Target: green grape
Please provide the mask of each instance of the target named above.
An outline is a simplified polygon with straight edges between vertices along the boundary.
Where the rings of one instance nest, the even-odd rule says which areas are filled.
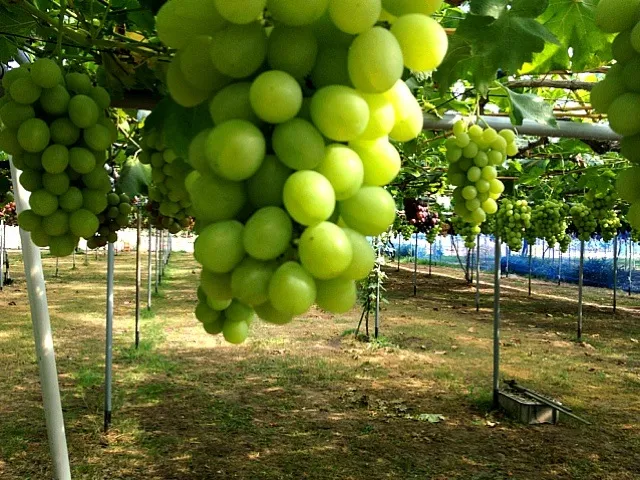
[[[195,216],[200,220],[207,222],[213,222],[230,219],[234,217],[240,212],[246,201],[246,193],[242,183],[230,181],[214,175],[203,175],[195,180],[192,187],[189,192]]]
[[[49,246],[50,238],[44,231],[42,228],[38,228],[30,232],[30,236],[33,243],[37,246],[43,248]]]
[[[391,139],[400,142],[407,142],[416,138],[422,131],[424,119],[422,109],[420,105],[404,81],[398,80],[390,90],[384,93],[394,107],[395,115],[395,123],[393,128],[389,135]]]
[[[606,33],[614,33],[623,31],[633,27],[639,19],[640,4],[640,0],[601,0],[596,7],[595,12],[595,22],[599,29]]]
[[[58,236],[49,236],[49,242],[50,252],[52,256],[57,257],[62,257],[71,255],[77,246],[78,242],[78,238],[69,234]]]
[[[224,337],[227,342],[234,344],[240,344],[244,342],[248,336],[249,331],[249,327],[248,323],[240,321],[241,322],[236,322],[225,320],[222,332]]]
[[[237,25],[231,24],[212,34],[210,53],[213,64],[221,73],[233,78],[245,78],[256,72],[265,60],[267,49],[267,38],[263,28],[259,22],[254,22],[244,25]]]
[[[89,90],[88,96],[93,99],[98,106],[100,110],[105,110],[110,106],[111,102],[111,97],[107,90],[100,86],[94,86]]]
[[[355,90],[344,86],[332,85],[318,90],[311,99],[311,116],[314,123],[323,135],[333,140],[341,142],[346,142],[357,139],[365,130],[369,121],[369,110],[366,100]]]
[[[106,195],[99,191],[91,189],[83,189],[82,192],[83,200],[82,207],[86,209],[95,214],[99,214],[107,208],[107,204]],[[32,206],[33,209],[33,203]]]
[[[242,240],[244,226],[239,222],[231,220],[214,223],[209,225],[202,230],[196,241],[194,249],[194,255],[196,259],[203,267],[212,272],[217,273],[226,273],[231,271],[238,265],[245,255],[245,251]]]
[[[47,235],[51,237],[63,235],[68,232],[69,228],[69,214],[61,210],[56,210],[56,211],[42,219],[42,227]]]
[[[386,138],[382,138],[374,141],[362,141],[352,142],[348,145],[360,156],[364,169],[364,177],[363,181],[365,185],[383,186],[389,184],[397,176],[400,171],[401,165],[401,159],[399,154],[393,145]]]
[[[225,300],[218,300],[211,297],[207,297],[206,302],[208,307],[215,311],[221,312],[225,310],[232,304],[233,300],[232,298]]]
[[[640,118],[634,113],[640,110],[640,94],[634,93],[626,93],[616,98],[611,104],[607,112],[610,126],[613,130],[621,135],[626,136],[636,135],[640,133]]]
[[[62,173],[67,167],[69,163],[69,151],[65,146],[54,144],[46,148],[43,152],[41,159],[44,170],[49,173]]]
[[[275,271],[269,285],[269,296],[270,302],[276,310],[286,315],[295,316],[305,313],[313,304],[316,298],[316,286],[313,278],[299,263],[290,261],[283,264]]]
[[[71,120],[67,118],[58,118],[51,123],[50,128],[50,133],[51,141],[66,146],[70,146],[77,142],[80,137],[80,129],[71,122]]]
[[[274,70],[261,73],[253,82],[250,89],[250,100],[252,108],[260,119],[273,124],[277,124],[285,122],[295,117],[298,113],[302,105],[302,90],[295,78],[285,72]]]
[[[30,105],[25,105],[10,101],[9,101],[0,108],[0,118],[5,127],[11,129],[18,129],[22,123],[30,119],[35,118],[35,109]]]
[[[220,176],[228,180],[237,181],[245,180],[252,176],[259,168],[265,156],[266,146],[264,137],[259,129],[249,122],[242,120],[229,120],[217,126],[210,132],[206,142],[206,153],[211,170]]]
[[[214,2],[210,0],[182,0],[165,2],[157,13],[156,22],[156,28],[159,39],[167,46],[178,49],[183,47],[193,38],[200,35],[210,35],[223,27],[226,22],[217,9]]]
[[[281,206],[283,202],[282,197],[285,183],[293,171],[279,161],[277,157],[273,155],[267,155],[256,173],[246,181],[246,187],[249,200],[254,207],[259,208],[269,206]]]
[[[314,278],[326,280],[337,277],[344,273],[350,265],[353,258],[352,246],[348,236],[340,227],[330,222],[322,222],[306,229],[301,236],[298,248],[298,252],[301,264]]]
[[[522,246],[522,240],[525,235],[526,231],[531,225],[531,208],[526,200],[518,200],[504,199],[501,203],[500,207],[497,213],[497,231],[499,236],[508,244],[510,249],[517,252],[521,250]]]
[[[389,135],[393,128],[395,123],[395,110],[389,99],[382,94],[365,94],[362,95],[368,105],[370,114],[369,121],[365,130],[358,139],[358,141],[365,140],[375,140]]]
[[[243,245],[248,255],[259,260],[273,260],[277,258],[288,250],[290,246],[293,234],[293,226],[290,218],[285,211],[280,208],[272,206],[268,206],[260,209],[252,215],[246,223],[243,234]]]
[[[253,306],[259,305],[268,301],[268,286],[275,269],[275,264],[264,262],[247,257],[233,270],[231,278],[231,287],[233,296],[248,305]]]
[[[327,9],[329,0],[267,0],[267,8],[271,14],[274,20],[289,26],[298,26],[311,24],[316,20],[320,18]]]
[[[320,48],[317,55],[315,65],[312,70],[310,76],[313,84],[317,89],[333,85],[339,85],[351,87],[352,83],[349,76],[348,63],[348,49],[341,47],[336,46],[330,47]]]
[[[409,14],[418,13],[429,16],[439,10],[444,0],[382,0],[382,7],[394,16],[400,16]]]
[[[397,19],[391,27],[391,33],[396,37],[402,52],[405,66],[412,70],[419,71],[432,71],[442,63],[448,48],[448,38],[444,29],[438,22],[427,16],[420,14],[408,14]]]
[[[46,58],[39,58],[31,64],[31,78],[37,85],[45,89],[53,88],[54,87],[63,81],[62,71],[58,65],[53,60]]]
[[[348,70],[351,81],[358,90],[368,93],[382,93],[390,90],[401,77],[403,70],[401,49],[395,37],[387,30],[381,27],[373,27],[357,37],[353,42],[348,53]]]
[[[36,214],[42,217],[45,217],[55,212],[58,208],[58,202],[57,197],[46,190],[42,189],[33,192],[30,197],[29,201],[32,211]]]
[[[282,25],[276,25],[268,37],[267,58],[270,67],[274,70],[284,71],[296,79],[301,80],[310,73],[314,67],[318,53],[318,42],[311,29],[304,27],[289,27]]]
[[[295,118],[279,125],[274,129],[272,137],[272,147],[278,158],[283,163],[287,166],[295,170],[307,170],[316,168],[322,162],[325,152],[325,143],[323,138],[319,131],[308,121],[299,118]]]
[[[68,154],[69,158],[69,164],[74,171],[83,174],[88,174],[96,169],[96,158],[90,150],[79,147],[75,147],[70,149]]]
[[[11,97],[16,103],[28,105],[35,103],[39,98],[43,89],[35,83],[30,76],[27,77],[21,77],[12,82],[9,91]]]
[[[204,324],[213,324],[218,321],[222,317],[221,312],[215,310],[209,307],[206,303],[206,301],[199,301],[196,307],[195,312],[195,316],[197,320]],[[219,334],[222,330],[222,326],[223,322],[219,322],[220,324],[220,329]]]
[[[99,116],[99,109],[95,101],[88,96],[80,94],[81,95],[75,95],[69,102],[68,109],[69,117],[76,126],[80,128],[87,128],[91,127],[97,123]]]
[[[28,232],[31,232],[37,229],[41,228],[42,220],[44,218],[36,214],[31,210],[23,210],[18,216],[18,221],[20,228]]]
[[[309,226],[323,221],[329,219],[335,208],[335,194],[332,186],[328,179],[319,173],[307,170],[294,172],[287,180],[284,186],[283,195],[284,206],[293,219],[300,224]]]
[[[283,325],[289,323],[293,320],[293,316],[288,314],[282,313],[274,308],[271,302],[266,302],[259,305],[255,306],[255,310],[257,314],[260,318],[266,322],[277,325]]]
[[[334,189],[336,200],[340,201],[348,199],[355,194],[359,190],[363,183],[365,173],[362,161],[358,154],[353,150],[341,144],[332,144],[326,147],[324,158],[316,170],[328,179]]]
[[[619,195],[622,199],[630,203],[634,203],[640,200],[640,166],[636,166],[619,172],[616,183],[616,188]]]
[[[239,82],[227,86],[220,90],[211,100],[209,104],[209,110],[214,124],[218,125],[229,120],[244,120],[258,125],[262,122],[256,115],[251,106],[249,95],[251,83],[245,82]]]
[[[255,311],[251,307],[236,299],[234,299],[224,312],[225,316],[225,324],[227,321],[232,322],[243,322],[249,324],[253,322],[255,315]]]
[[[266,0],[236,0],[232,1],[226,0],[213,0],[215,6],[222,17],[230,22],[238,24],[244,24],[253,22],[261,15],[266,5]]]
[[[573,226],[575,227],[579,239],[583,241],[588,241],[596,231],[597,223],[590,210],[585,204],[576,204],[571,207],[569,212],[571,216]]]
[[[351,244],[353,254],[351,262],[345,271],[340,275],[344,278],[352,280],[361,280],[367,277],[370,272],[373,268],[375,263],[375,253],[371,245],[364,236],[354,230],[347,228],[343,229]]]
[[[65,193],[69,188],[70,184],[70,180],[69,176],[65,173],[54,174],[48,173],[44,173],[42,177],[42,182],[45,189],[54,195],[59,196]]]
[[[347,226],[363,235],[372,236],[378,235],[386,231],[393,223],[395,216],[395,202],[389,192],[380,187],[372,186],[363,186],[355,195],[344,201],[340,202],[340,214]],[[371,212],[376,212],[373,216]]]
[[[181,53],[178,52],[168,67],[166,75],[166,82],[167,88],[172,99],[181,106],[188,108],[197,106],[207,99],[209,92],[196,88],[188,82],[180,67],[181,63]]]
[[[228,302],[230,305],[233,295],[231,285],[231,274],[229,273],[222,274],[209,271],[203,268],[200,278],[200,284],[208,299],[212,299],[219,302]]]
[[[355,281],[343,278],[336,278],[328,280],[320,280],[316,282],[317,291],[316,300],[317,305],[325,311],[338,314],[347,312],[353,308],[356,302],[357,296],[357,291]]]
[[[42,174],[38,171],[29,169],[24,169],[21,173],[19,179],[20,184],[28,191],[33,192],[42,188],[43,188],[42,178]]]
[[[68,89],[78,94],[88,95],[91,89],[91,80],[88,75],[82,73],[76,72],[70,72],[65,75],[65,81]]]
[[[43,151],[49,143],[50,139],[50,132],[46,122],[38,118],[31,118],[22,123],[17,132],[17,140],[21,148],[28,152],[35,153]]]
[[[40,104],[45,112],[49,114],[58,116],[67,113],[71,97],[66,88],[62,85],[55,85],[54,87],[43,90],[40,99]]]
[[[381,4],[380,0],[330,0],[328,9],[330,17],[334,24],[342,31],[349,34],[360,34],[372,28],[379,19],[381,11]]]

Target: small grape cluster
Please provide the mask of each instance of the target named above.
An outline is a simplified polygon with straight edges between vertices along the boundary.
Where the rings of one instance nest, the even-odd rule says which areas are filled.
[[[496,215],[488,215],[486,220],[481,225],[481,233],[485,235],[495,235],[497,222],[496,219]]]
[[[475,247],[477,237],[481,232],[481,227],[478,225],[474,225],[465,221],[462,217],[454,216],[451,221],[452,230],[449,233],[463,237],[466,248],[471,249]]]
[[[103,247],[108,243],[115,243],[118,239],[117,231],[129,225],[132,208],[129,197],[123,193],[119,194],[112,192],[107,195],[107,206],[104,211],[98,214],[98,218],[100,225],[95,235],[87,239],[87,247],[93,249]]]
[[[17,219],[16,206],[15,202],[11,201],[4,205],[0,210],[0,220],[3,220],[5,225],[12,226],[17,224]]]
[[[584,201],[585,206],[590,210],[597,223],[599,233],[605,241],[610,241],[617,233],[622,224],[615,209],[616,196],[613,187],[603,191],[590,190],[585,194]]]
[[[562,253],[566,253],[568,250],[571,243],[571,236],[567,233],[566,232],[559,236],[558,241],[559,242],[557,242]]]
[[[398,210],[392,226],[392,231],[397,233],[397,235],[401,235],[404,240],[410,239],[416,231],[416,227],[408,222],[404,210]]]
[[[575,231],[578,238],[583,241],[587,241],[595,234],[597,227],[597,222],[589,208],[583,203],[573,205],[570,209],[570,213],[572,222],[571,227]]]
[[[177,52],[167,70],[166,84],[173,101],[187,108],[207,103],[213,126],[197,134],[189,147],[188,161],[197,172],[186,180],[199,235],[195,245],[195,258],[203,267],[200,301],[196,313],[209,333],[222,333],[227,341],[238,344],[246,338],[249,324],[255,313],[264,320],[282,324],[306,312],[314,303],[325,310],[342,314],[356,303],[356,280],[367,277],[376,257],[366,238],[386,232],[393,223],[397,205],[385,187],[398,175],[402,159],[390,139],[401,143],[415,139],[423,129],[422,107],[402,78],[405,67],[417,71],[432,71],[443,61],[448,45],[446,30],[430,16],[440,6],[430,2],[390,3],[390,12],[397,16],[390,30],[377,25],[383,13],[380,0],[361,2],[334,0],[257,0],[249,2],[210,0],[167,1],[158,12],[156,23],[159,40]]]
[[[71,255],[81,237],[89,239],[96,233],[100,225],[97,215],[107,207],[107,194],[112,190],[112,182],[104,166],[107,159],[107,150],[117,138],[117,128],[105,113],[111,101],[105,88],[94,86],[87,75],[75,72],[65,74],[53,60],[42,58],[30,64],[8,71],[1,81],[6,93],[0,101],[0,114],[4,127],[0,132],[0,149],[12,155],[15,166],[22,171],[18,182],[31,193],[29,203],[31,208],[22,212],[18,220],[21,227],[30,232],[33,243],[41,247],[49,246],[51,254],[55,256]]]
[[[597,217],[598,228],[601,236],[604,241],[609,241],[613,239],[618,233],[622,225],[621,220],[616,211],[612,210],[606,210],[603,215],[602,213]]]
[[[498,132],[492,128],[484,129],[478,125],[467,126],[461,119],[455,123],[453,129],[454,136],[447,139],[445,143],[446,149],[446,156],[449,162],[448,175],[449,183],[455,187],[453,194],[455,212],[467,222],[473,225],[481,225],[489,215],[495,214],[498,209],[497,201],[504,190],[504,185],[498,178],[497,167],[501,166],[509,155],[517,154],[516,136],[512,130],[503,130]]]
[[[566,204],[557,200],[545,200],[534,205],[531,215],[531,228],[526,235],[528,243],[534,243],[536,238],[546,241],[549,247],[552,249],[562,236],[566,234],[567,228],[567,222],[568,208]]]
[[[429,233],[433,228],[437,227],[440,221],[439,214],[437,211],[431,209],[427,201],[423,199],[407,198],[403,199],[404,208],[404,212],[408,223],[414,227],[418,233]]]
[[[498,233],[501,239],[507,243],[510,249],[517,252],[521,250],[523,237],[527,229],[531,228],[531,208],[526,200],[521,199],[517,200],[505,199],[501,203],[497,215],[497,223]]]
[[[152,169],[151,177],[153,184],[149,190],[149,198],[157,208],[154,225],[158,228],[163,228],[174,234],[191,224],[190,216],[194,213],[191,210],[191,202],[185,182],[190,173],[194,171],[190,164],[176,155],[174,151],[167,147],[162,134],[152,131],[141,141],[143,148],[138,157],[141,163],[151,165]]]

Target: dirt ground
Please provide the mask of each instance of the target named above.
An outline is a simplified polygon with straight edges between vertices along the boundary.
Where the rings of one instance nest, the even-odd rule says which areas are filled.
[[[610,291],[587,288],[585,292],[584,343],[575,342],[577,287],[534,282],[534,296],[528,298],[524,279],[511,278],[503,280],[501,345],[503,376],[561,401],[593,424],[588,426],[562,415],[558,425],[526,426],[491,410],[492,290],[490,274],[483,275],[480,312],[474,306],[474,288],[467,285],[460,269],[434,268],[434,275],[418,274],[417,295],[413,296],[413,272],[389,266],[378,341],[364,342],[352,336],[361,312],[335,317],[317,311],[284,327],[255,323],[250,340],[241,346],[228,346],[221,338],[208,336],[192,316],[198,273],[191,255],[174,253],[150,312],[146,311],[146,273],[143,277],[142,344],[134,349],[134,255],[118,255],[116,269],[113,426],[107,434],[102,432],[103,414],[105,259],[91,255],[87,266],[80,255],[74,271],[68,258],[60,262],[59,277],[53,277],[55,260],[44,259],[68,442],[74,479],[420,479],[449,480],[640,479],[640,317],[638,297],[622,298],[615,316],[609,306]],[[52,477],[22,264],[13,264],[15,283],[0,292],[0,480],[40,480]]]

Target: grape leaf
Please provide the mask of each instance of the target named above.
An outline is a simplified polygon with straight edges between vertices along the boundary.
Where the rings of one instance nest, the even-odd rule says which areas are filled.
[[[589,68],[601,66],[611,59],[611,52],[609,46],[609,36],[598,29],[595,23],[595,10],[599,0],[582,0],[578,3],[574,0],[553,0],[540,19],[541,23],[560,40],[561,45],[548,44],[543,51],[535,56],[532,64],[525,66],[524,72],[539,71],[548,71],[556,69],[571,69],[575,71],[581,71]],[[569,55],[569,49],[572,49],[572,56]]]
[[[129,158],[124,163],[120,171],[120,175],[118,179],[118,187],[131,198],[142,195],[146,195],[148,192],[148,187],[151,182],[151,166],[143,164],[133,158]]]
[[[471,5],[470,13],[460,22],[455,34],[451,39],[448,53],[443,63],[433,75],[443,93],[460,78],[472,81],[480,94],[486,94],[489,85],[496,77],[496,71],[501,70],[507,75],[516,73],[524,63],[532,61],[534,54],[543,51],[547,42],[557,44],[559,39],[535,19],[546,10],[549,0],[532,1],[528,0],[475,0]]]
[[[517,93],[506,87],[504,88],[510,102],[509,114],[512,121],[515,125],[522,125],[524,119],[528,119],[538,123],[555,127],[557,126],[557,122],[553,113],[553,107],[542,98],[536,95],[530,94],[523,94]]]

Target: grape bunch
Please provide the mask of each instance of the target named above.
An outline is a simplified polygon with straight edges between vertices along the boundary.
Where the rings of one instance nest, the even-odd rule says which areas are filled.
[[[579,203],[572,206],[569,211],[572,222],[572,226],[579,240],[583,241],[587,241],[595,234],[597,227],[597,223],[590,209],[583,203]]]
[[[571,243],[571,237],[568,233],[564,232],[563,234],[559,236],[558,241],[559,248],[562,253],[566,253],[568,250]]]
[[[599,233],[605,241],[610,241],[615,236],[622,225],[620,218],[615,210],[616,196],[612,185],[612,187],[603,191],[590,190],[585,194],[584,203],[590,210],[597,223]]]
[[[437,211],[431,209],[428,203],[422,199],[406,198],[403,200],[405,216],[410,225],[413,225],[418,233],[427,233],[438,226],[440,221],[439,215]]]
[[[374,253],[365,236],[376,236],[387,231],[395,219],[396,203],[385,187],[400,172],[400,155],[389,140],[404,142],[416,138],[423,128],[422,108],[402,78],[405,67],[417,71],[432,71],[443,61],[448,45],[446,31],[431,17],[441,2],[387,2],[394,21],[390,30],[376,25],[382,14],[382,0],[175,0],[165,3],[156,16],[159,40],[177,51],[166,72],[166,86],[173,100],[186,108],[207,104],[214,127],[198,133],[191,143],[187,160],[196,171],[185,180],[199,235],[195,245],[195,257],[202,266],[200,299],[196,313],[209,333],[222,333],[227,341],[238,344],[245,339],[254,315],[273,323],[285,323],[306,312],[314,303],[330,312],[346,312],[356,301],[356,281],[367,276],[374,262]]]
[[[640,33],[640,6],[637,1],[601,0],[596,9],[596,24],[605,33],[617,33],[612,45],[612,53],[616,62],[608,71],[605,78],[594,86],[591,93],[591,104],[596,111],[607,114],[610,127],[624,138],[620,141],[621,154],[636,164],[640,164],[640,118],[637,114],[640,109]],[[640,166],[635,166],[618,174],[617,188],[620,196],[631,204],[627,217],[630,224],[636,229],[640,229]]]
[[[4,126],[0,133],[0,149],[12,155],[15,166],[21,171],[19,183],[31,193],[29,201],[30,208],[19,215],[19,224],[25,230],[30,232],[33,243],[41,247],[49,246],[52,256],[64,256],[72,254],[80,237],[90,239],[101,225],[97,216],[107,207],[107,194],[113,189],[110,177],[104,166],[107,159],[107,150],[117,138],[117,129],[105,112],[110,104],[110,96],[104,88],[92,85],[90,78],[84,74],[73,72],[65,75],[55,62],[42,57],[30,65],[24,65],[8,72],[1,81],[6,93],[0,100],[0,118]]]
[[[565,203],[557,200],[545,200],[534,205],[531,214],[531,227],[525,235],[529,243],[535,243],[536,238],[546,241],[549,247],[553,248],[566,233],[568,227],[567,222],[568,209]]]
[[[167,147],[163,136],[155,131],[149,133],[142,141],[143,149],[138,158],[141,163],[151,165],[152,169],[152,185],[149,190],[149,198],[153,204],[157,206],[157,210],[154,223],[156,227],[165,229],[174,234],[189,226],[191,222],[191,201],[185,183],[188,176],[194,170],[188,162],[177,156],[173,150]]]
[[[452,228],[450,232],[453,235],[460,235],[464,240],[465,247],[472,250],[476,245],[477,234],[478,236],[481,232],[481,227],[478,225],[474,225],[465,221],[461,216],[453,216],[451,220],[451,226]]]
[[[410,239],[416,231],[416,227],[408,222],[405,214],[404,210],[396,211],[396,216],[393,223],[392,227],[392,231],[401,236],[406,240]]]
[[[497,215],[497,227],[500,238],[507,243],[510,249],[517,252],[521,250],[523,237],[526,231],[531,225],[531,208],[526,200],[521,200],[504,199],[501,203]]]
[[[616,211],[612,210],[608,210],[604,212],[604,214],[597,217],[597,222],[599,231],[601,236],[604,241],[609,241],[613,239],[618,233],[622,225],[621,220]]]
[[[9,202],[3,206],[0,210],[0,220],[3,220],[5,225],[12,226],[17,224],[17,219],[16,206],[15,202]]]
[[[518,151],[515,134],[510,130],[503,130],[499,133],[491,128],[484,129],[478,125],[472,125],[468,128],[462,120],[455,122],[453,129],[454,136],[447,139],[445,143],[446,149],[446,156],[449,162],[448,175],[449,183],[454,186],[453,198],[455,203],[454,211],[468,223],[475,225],[481,225],[489,215],[495,214],[498,210],[497,200],[504,190],[504,185],[498,178],[497,167],[501,166],[509,155],[515,155]]]
[[[132,209],[129,197],[123,193],[119,194],[112,192],[107,195],[107,206],[103,211],[98,214],[99,227],[95,235],[87,239],[87,247],[93,249],[103,247],[108,243],[114,243],[118,240],[117,231],[128,226],[130,222],[130,216]]]
[[[486,220],[480,226],[482,234],[487,235],[495,235],[497,222],[496,221],[496,215],[488,215]]]

